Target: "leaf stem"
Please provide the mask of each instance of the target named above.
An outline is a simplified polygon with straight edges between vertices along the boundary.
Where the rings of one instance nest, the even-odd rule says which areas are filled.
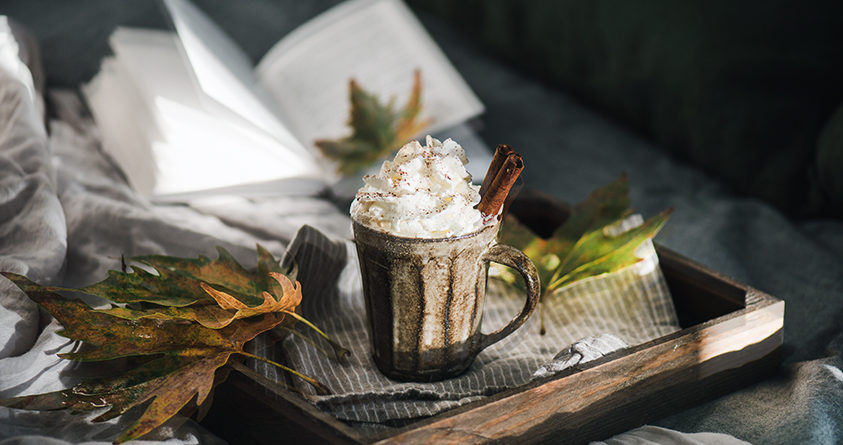
[[[244,356],[264,362],[284,370],[304,380],[314,386],[320,395],[330,394],[330,391],[318,381],[295,370],[284,365],[260,356],[243,351],[236,351],[236,353]]]
[[[543,292],[540,302],[539,312],[540,324],[540,335],[544,336],[546,334],[546,330],[544,325],[545,323],[545,295]]]
[[[292,311],[286,310],[282,312],[290,315],[315,331],[323,337],[333,348],[338,360],[342,363],[345,359],[346,355],[351,353],[350,351],[339,344],[332,339],[317,327],[302,316]]]
[[[296,393],[305,398],[309,396],[301,391],[301,390],[285,383],[281,383],[270,379],[263,375],[242,364],[235,361],[228,364],[237,371],[256,382],[264,386],[272,386],[278,388],[282,388]]]
[[[292,329],[285,326],[277,327],[287,332],[300,338],[308,343],[324,355],[328,357],[330,353],[325,349],[319,345],[312,339],[303,333],[295,329]]]

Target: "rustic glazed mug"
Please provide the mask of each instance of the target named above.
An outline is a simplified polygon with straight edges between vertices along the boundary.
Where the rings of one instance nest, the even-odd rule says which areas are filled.
[[[372,229],[354,221],[353,228],[363,282],[363,288],[373,344],[373,358],[380,371],[390,378],[407,381],[435,381],[458,375],[466,370],[480,351],[509,335],[525,322],[537,305],[539,298],[539,278],[535,267],[527,256],[515,248],[493,243],[500,224],[488,225],[473,233],[457,237],[433,239],[400,237]],[[489,261],[509,266],[519,271],[524,279],[527,291],[526,303],[522,311],[504,327],[491,334],[483,334],[480,329],[483,312]]]

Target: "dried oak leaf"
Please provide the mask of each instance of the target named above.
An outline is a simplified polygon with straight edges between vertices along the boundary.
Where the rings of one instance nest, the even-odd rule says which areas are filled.
[[[54,316],[64,326],[59,335],[84,342],[78,352],[59,354],[63,358],[84,361],[98,361],[133,356],[157,356],[144,364],[117,377],[83,383],[72,388],[51,393],[0,400],[0,405],[21,409],[51,410],[69,408],[75,411],[86,411],[107,407],[111,409],[93,420],[102,421],[115,417],[145,402],[150,402],[139,419],[115,441],[119,443],[142,436],[163,423],[184,407],[193,397],[198,406],[204,402],[213,386],[215,372],[237,354],[251,356],[243,351],[244,344],[259,334],[277,326],[285,320],[284,314],[270,313],[247,319],[235,320],[223,329],[210,329],[197,324],[144,319],[140,320],[124,320],[92,309],[81,301],[64,298],[20,275],[3,273],[30,297]]]
[[[41,286],[20,275],[2,273],[56,318],[64,327],[58,334],[83,343],[77,351],[58,355],[63,358],[81,361],[104,361],[127,357],[142,357],[144,363],[118,376],[86,382],[69,389],[51,393],[0,400],[0,405],[23,409],[87,411],[107,407],[111,409],[93,420],[101,421],[113,418],[136,406],[149,403],[140,418],[117,439],[118,443],[142,436],[163,423],[186,406],[192,399],[201,410],[215,384],[223,380],[226,373],[218,370],[235,356],[249,357],[264,361],[293,373],[316,387],[318,392],[325,393],[326,389],[317,381],[285,366],[244,351],[243,346],[259,334],[279,326],[289,332],[298,320],[314,329],[334,346],[338,358],[347,351],[294,311],[301,301],[300,285],[283,274],[278,263],[268,251],[259,246],[257,272],[248,272],[224,249],[219,249],[219,258],[214,260],[204,257],[190,259],[159,256],[136,257],[131,260],[155,269],[157,275],[136,267],[132,272],[112,272],[102,282],[79,289]],[[105,310],[95,310],[78,300],[67,299],[54,292],[64,290],[84,292],[128,304]]]
[[[349,81],[350,116],[348,123],[353,133],[344,138],[334,140],[322,139],[314,142],[324,156],[338,164],[338,172],[344,175],[349,175],[361,171],[398,148],[420,132],[431,123],[432,119],[417,120],[422,108],[421,99],[421,74],[417,69],[414,74],[414,82],[408,102],[400,111],[394,111],[394,96],[386,104],[382,104],[375,95],[362,89],[354,79]]]

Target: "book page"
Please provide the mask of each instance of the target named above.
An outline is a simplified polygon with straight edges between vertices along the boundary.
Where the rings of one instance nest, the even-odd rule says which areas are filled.
[[[172,20],[186,57],[189,62],[201,89],[207,96],[224,106],[247,122],[266,132],[292,151],[305,158],[311,158],[314,156],[300,144],[274,113],[272,105],[268,105],[256,89],[257,83],[250,60],[242,50],[215,24],[200,10],[187,0],[163,0]]]
[[[349,133],[346,123],[349,111],[348,94],[349,79],[354,77],[364,89],[374,92],[384,101],[395,95],[396,105],[401,106],[409,97],[415,69],[421,69],[423,116],[435,119],[427,132],[437,137],[437,131],[459,124],[481,113],[483,106],[407,7],[399,0],[352,0],[335,7],[301,26],[283,39],[266,54],[256,69],[256,74],[262,88],[274,98],[284,121],[307,147],[312,148],[315,139],[344,137]]]
[[[118,28],[111,36],[111,44],[117,59],[130,80],[120,88],[135,88],[150,114],[155,128],[146,134],[156,166],[156,177],[152,194],[156,197],[274,181],[283,178],[316,178],[322,176],[313,163],[292,153],[268,134],[208,110],[207,103],[179,49],[179,41],[174,33],[138,29]],[[278,194],[289,194],[297,191],[278,189]],[[123,165],[124,170],[133,171],[134,165]],[[123,144],[121,150],[131,150],[131,145]]]
[[[149,196],[153,193],[158,172],[151,146],[151,141],[157,138],[147,105],[134,86],[124,66],[113,57],[107,57],[102,61],[99,73],[88,83],[82,86],[81,91],[96,122],[102,138],[102,147],[121,168],[130,186],[144,196]]]

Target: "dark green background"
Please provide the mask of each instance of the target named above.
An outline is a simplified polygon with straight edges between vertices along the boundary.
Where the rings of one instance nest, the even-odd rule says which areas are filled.
[[[718,177],[739,193],[760,197],[792,216],[843,216],[843,8],[843,1],[627,1],[409,0],[427,21],[430,13],[448,21],[479,44],[517,68],[560,87],[634,131],[654,141],[664,149]],[[116,24],[161,28],[169,26],[157,1],[63,0],[6,0],[0,4],[0,11],[29,26],[40,39],[48,85],[75,87],[96,73],[102,56],[108,53],[107,39]],[[297,2],[199,0],[195,1],[256,60],[289,31],[337,1]]]
[[[476,0],[460,1],[412,0],[413,4],[447,18],[510,62],[568,90],[660,144],[665,149],[722,178],[740,192],[758,196],[795,216],[843,215],[843,96],[843,1],[682,1],[660,0],[636,1],[613,0],[524,2],[515,0]],[[828,124],[823,142],[818,153],[818,136]],[[828,121],[838,107],[842,110],[833,124]]]

